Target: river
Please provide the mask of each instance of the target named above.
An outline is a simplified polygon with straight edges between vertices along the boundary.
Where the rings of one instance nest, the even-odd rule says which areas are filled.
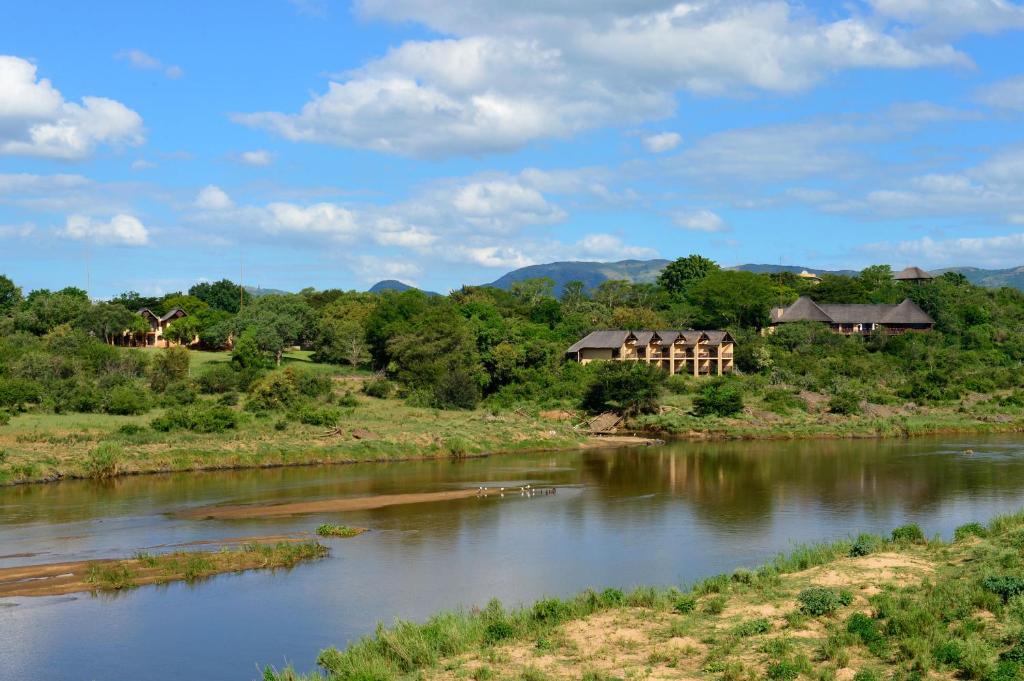
[[[320,648],[347,643],[398,617],[420,619],[442,609],[483,604],[493,596],[512,604],[576,592],[589,586],[685,585],[698,578],[742,566],[754,567],[797,542],[831,540],[864,531],[884,532],[906,522],[918,522],[928,534],[949,537],[956,525],[1024,507],[1024,440],[1018,436],[896,440],[682,443],[646,448],[504,455],[481,459],[156,475],[0,488],[0,566],[131,555],[136,550],[200,540],[311,531],[322,522],[339,522],[372,530],[356,538],[329,540],[331,557],[284,572],[259,571],[104,595],[0,599],[0,680],[97,681],[247,680],[257,678],[262,664],[312,670]],[[557,488],[556,494],[475,498],[344,513],[226,521],[184,519],[174,513],[203,505],[267,503],[382,494],[444,491],[484,485],[514,488],[527,484]]]

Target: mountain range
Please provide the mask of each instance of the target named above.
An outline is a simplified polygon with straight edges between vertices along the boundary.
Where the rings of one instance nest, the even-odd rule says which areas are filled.
[[[605,280],[625,280],[636,283],[651,283],[655,281],[659,273],[671,261],[663,259],[646,260],[627,260],[611,262],[566,261],[528,266],[514,270],[485,285],[508,290],[516,282],[532,278],[547,277],[555,281],[555,294],[560,295],[566,283],[576,280],[582,281],[586,289],[594,289]],[[982,286],[996,288],[1005,286],[1024,290],[1024,266],[1004,269],[986,269],[974,267],[950,267],[931,270],[936,275],[949,271],[962,273],[971,283]],[[750,264],[737,265],[728,269],[765,273],[773,273],[783,271],[798,273],[805,270],[818,274],[857,275],[857,270],[824,270],[795,265]],[[369,291],[374,292],[385,290],[405,290],[413,287],[396,280],[387,280],[376,283]]]

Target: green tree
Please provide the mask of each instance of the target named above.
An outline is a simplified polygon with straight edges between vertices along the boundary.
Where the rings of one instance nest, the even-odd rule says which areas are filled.
[[[248,306],[253,300],[251,295],[237,284],[226,279],[215,282],[200,282],[189,289],[188,294],[206,303],[213,308],[225,311],[233,314],[239,312],[240,303],[244,306]]]
[[[563,288],[561,299],[563,306],[570,311],[575,311],[586,299],[585,286],[583,282],[578,280],[574,280],[566,283]]]
[[[777,302],[778,292],[768,276],[751,272],[720,270],[711,273],[693,285],[687,293],[688,300],[692,304],[700,326],[713,327],[741,326],[759,328],[768,324],[771,306]]]
[[[314,317],[311,309],[303,298],[297,295],[267,295],[259,298],[242,310],[235,318],[235,330],[238,334],[248,330],[261,351],[273,356],[276,365],[280,365],[283,352],[287,347],[303,343],[311,338],[313,329]]]
[[[185,346],[191,345],[199,334],[200,328],[198,320],[191,316],[185,316],[177,319],[170,323],[163,335],[169,341]]]
[[[20,288],[16,286],[12,280],[4,275],[0,275],[0,315],[4,315],[10,313],[22,300],[22,292]]]
[[[643,413],[650,413],[657,410],[661,388],[666,378],[665,371],[644,362],[612,362],[600,362],[596,367],[583,399],[583,408],[593,413],[612,411],[628,416]]]
[[[364,363],[369,355],[366,337],[366,323],[377,302],[377,297],[371,294],[352,293],[343,295],[322,309],[318,323],[314,343],[316,361],[339,364],[347,363],[353,366],[358,366]]]
[[[657,282],[662,288],[675,295],[683,294],[694,284],[713,272],[720,271],[720,266],[712,260],[696,254],[692,254],[686,257],[681,257],[668,264],[658,276]]]
[[[137,314],[130,311],[121,304],[113,303],[99,303],[92,306],[85,315],[83,322],[83,327],[109,344],[113,344],[116,338],[121,336],[125,331],[133,331],[141,328],[138,322],[143,321]]]

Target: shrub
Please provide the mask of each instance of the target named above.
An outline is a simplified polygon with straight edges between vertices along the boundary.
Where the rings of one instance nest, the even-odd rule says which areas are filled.
[[[882,542],[880,538],[870,534],[860,534],[852,545],[849,554],[852,557],[857,557],[869,555],[878,549]]]
[[[9,412],[0,409],[0,426],[4,426],[10,423],[11,416]]]
[[[371,397],[382,399],[386,399],[390,397],[393,392],[394,388],[393,384],[385,378],[381,377],[376,377],[364,383],[362,389],[363,393]]]
[[[831,396],[828,402],[828,409],[830,413],[842,415],[853,415],[861,413],[860,398],[855,392],[843,390],[836,393]]]
[[[681,597],[674,603],[673,610],[678,613],[685,614],[692,612],[696,606],[696,600],[693,596],[685,595]]]
[[[241,373],[226,363],[217,363],[209,366],[196,380],[202,392],[210,394],[228,393],[239,389]]]
[[[923,532],[919,525],[915,524],[910,524],[893,529],[891,535],[893,541],[906,543],[923,544],[926,540]]]
[[[149,393],[142,385],[133,382],[116,386],[110,389],[104,401],[104,410],[109,413],[117,415],[134,415],[146,413],[152,407]]]
[[[27,403],[37,403],[41,400],[42,390],[41,386],[33,381],[17,378],[5,378],[0,375],[0,407],[12,411],[17,411],[23,408]]]
[[[556,598],[541,600],[535,603],[532,609],[532,616],[534,620],[547,624],[558,624],[568,619],[571,614],[571,609],[568,603]]]
[[[867,669],[862,669],[857,671],[853,677],[853,681],[880,681],[880,678],[875,670]]]
[[[165,387],[162,402],[168,406],[190,404],[195,402],[197,398],[197,393],[192,383],[186,380],[181,380],[169,384]]]
[[[118,428],[118,433],[129,436],[138,435],[146,431],[143,427],[137,424],[130,423],[122,425]]]
[[[954,541],[961,541],[972,536],[984,538],[989,534],[987,530],[981,523],[973,522],[957,527],[954,532]]]
[[[119,464],[123,456],[123,449],[115,442],[102,442],[89,453],[85,461],[85,469],[88,477],[97,478],[108,478],[117,475]]]
[[[827,587],[811,587],[800,592],[797,598],[802,612],[812,616],[819,616],[832,614],[841,606],[849,605],[852,601],[852,594],[846,591],[837,592]]]
[[[332,380],[330,376],[322,373],[312,371],[291,369],[294,373],[294,379],[296,388],[301,395],[312,398],[325,396],[331,392],[332,386]]]
[[[184,347],[169,347],[155,354],[152,359],[152,363],[149,370],[150,380],[150,387],[157,392],[162,392],[172,383],[183,380],[188,376],[191,356],[189,350]]]
[[[685,375],[680,374],[676,374],[668,377],[665,382],[665,387],[671,392],[675,394],[685,394],[690,392],[692,383],[690,379]]]
[[[247,405],[249,409],[263,410],[284,409],[296,403],[300,396],[295,371],[290,367],[283,370],[270,373],[250,387],[250,398]]]
[[[309,405],[303,405],[294,411],[293,417],[300,422],[307,425],[324,426],[335,426],[341,421],[341,413],[338,409],[330,407],[316,407]]]
[[[1011,597],[1024,594],[1024,578],[1013,576],[990,576],[983,580],[982,585],[984,589],[1000,596],[1005,604]]]
[[[202,403],[169,409],[166,413],[152,420],[151,427],[156,430],[163,432],[179,429],[203,433],[215,433],[237,428],[239,421],[239,413],[227,407]]]
[[[779,414],[786,414],[795,411],[806,411],[806,402],[791,390],[783,389],[769,389],[764,394],[762,398],[766,408],[770,411]]]
[[[744,407],[742,390],[739,384],[726,381],[715,381],[704,387],[694,399],[694,414],[701,417],[712,416],[728,417],[741,413]]]
[[[514,637],[516,632],[512,624],[505,620],[493,621],[487,624],[484,631],[484,639],[487,644],[494,644]]]
[[[650,413],[657,410],[660,386],[665,382],[665,373],[657,367],[641,362],[613,362],[600,362],[587,387],[582,404],[583,408],[593,413],[612,411],[629,416],[641,413]]]
[[[862,613],[854,613],[847,621],[846,629],[848,633],[856,635],[871,653],[879,657],[885,657],[887,652],[887,641],[876,621]]]
[[[347,538],[356,536],[366,531],[361,528],[355,528],[344,525],[330,524],[322,524],[317,527],[316,532],[318,535],[326,537],[343,537]]]
[[[735,627],[734,632],[738,637],[748,637],[766,633],[772,629],[771,622],[766,618],[758,618],[741,623]]]

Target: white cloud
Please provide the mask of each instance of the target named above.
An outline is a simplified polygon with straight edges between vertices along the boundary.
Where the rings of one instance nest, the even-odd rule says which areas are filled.
[[[673,221],[675,225],[684,229],[688,230],[708,232],[723,232],[729,229],[728,225],[718,214],[706,209],[699,210],[679,212],[673,216]]]
[[[1020,111],[1024,111],[1024,74],[1006,79],[990,85],[980,90],[978,94],[978,100],[993,107]]]
[[[364,281],[371,283],[387,279],[397,279],[411,285],[416,285],[416,278],[423,270],[413,262],[383,258],[369,255],[363,255],[355,258],[353,263],[355,268],[360,274]]]
[[[781,0],[717,1],[690,4],[651,0],[613,9],[606,3],[507,3],[494,0],[473,0],[441,6],[429,0],[364,0],[358,8],[366,16],[422,23],[450,38],[406,42],[360,68],[337,76],[296,113],[266,112],[235,115],[235,121],[269,130],[290,140],[334,144],[417,157],[429,157],[509,151],[539,139],[563,137],[597,127],[649,120],[673,114],[678,90],[731,95],[744,91],[792,92],[807,89],[838,68],[909,68],[970,63],[967,57],[942,41],[910,40],[902,27],[854,14],[836,20],[820,20],[809,11]]]
[[[511,245],[501,246],[457,246],[449,254],[450,259],[467,262],[484,267],[492,268],[513,269],[537,264],[537,260],[527,255],[518,247]]]
[[[582,238],[575,246],[580,256],[587,258],[595,258],[599,260],[618,260],[636,258],[653,258],[658,256],[658,252],[654,249],[647,247],[626,245],[619,237],[609,234],[589,234]]]
[[[214,185],[208,185],[200,190],[197,195],[195,201],[196,207],[204,210],[221,211],[230,209],[235,205],[226,192]]]
[[[265,226],[270,233],[287,232],[310,234],[321,234],[344,237],[355,233],[357,227],[355,217],[351,211],[330,203],[321,203],[305,206],[288,203],[273,203],[266,206],[271,219]]]
[[[37,79],[35,64],[14,56],[0,56],[0,155],[38,156],[65,159],[77,159],[89,156],[98,144],[141,144],[143,140],[142,119],[138,114],[120,103],[104,97],[84,96],[81,104],[66,101],[47,79]]]
[[[916,26],[921,32],[934,35],[955,36],[971,33],[993,33],[1024,28],[1024,6],[1008,0],[868,0],[878,15]]]
[[[240,153],[238,158],[243,164],[254,166],[267,166],[271,164],[273,160],[273,156],[268,150],[251,150]]]
[[[30,236],[34,233],[36,228],[33,223],[27,222],[22,224],[12,225],[8,225],[0,224],[0,238],[26,238]]]
[[[1012,224],[1024,225],[1024,214],[1013,214],[1008,216],[1007,220]]]
[[[114,56],[117,58],[126,61],[135,68],[145,70],[163,70],[165,76],[170,79],[179,79],[184,75],[184,71],[180,66],[174,65],[165,66],[160,60],[139,49],[130,49],[121,51]]]
[[[499,231],[505,231],[526,224],[541,224],[555,222],[565,219],[566,215],[562,210],[547,201],[540,192],[515,181],[496,180],[490,181],[471,182],[455,190],[450,200],[456,212],[472,224],[484,229]]]
[[[136,171],[147,170],[152,169],[157,167],[157,164],[151,161],[144,159],[138,159],[133,161],[131,165],[131,169]]]
[[[140,246],[146,245],[149,241],[149,231],[136,217],[126,214],[117,214],[109,221],[105,222],[82,215],[72,215],[67,218],[65,228],[59,231],[62,235],[75,240],[86,240],[101,245],[117,245]]]
[[[865,245],[860,250],[873,255],[884,256],[890,260],[898,255],[908,262],[917,262],[929,267],[945,266],[955,263],[959,265],[968,264],[985,267],[1005,267],[1018,266],[1024,259],[1024,232],[998,236],[953,238],[949,239],[935,239],[930,237],[893,243],[883,242]]]
[[[653,153],[662,153],[670,150],[678,146],[682,142],[682,137],[678,133],[672,132],[665,132],[643,137],[643,143],[647,150]]]

